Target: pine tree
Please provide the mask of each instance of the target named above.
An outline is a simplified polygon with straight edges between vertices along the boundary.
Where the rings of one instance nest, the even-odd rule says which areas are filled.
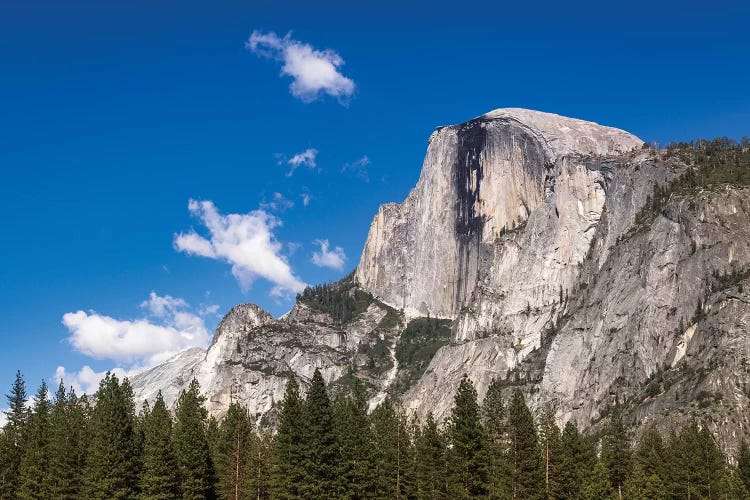
[[[51,406],[46,382],[42,381],[34,400],[33,411],[29,417],[25,442],[25,447],[20,466],[20,486],[19,497],[27,499],[46,498],[51,496],[50,486],[48,477],[50,462],[50,414]]]
[[[304,461],[305,457],[305,416],[304,403],[300,396],[299,386],[295,377],[292,375],[287,384],[284,398],[281,404],[277,432],[274,442],[274,456],[273,471],[271,481],[271,489],[274,498],[285,499],[297,499],[302,498],[302,484],[305,479]]]
[[[508,411],[509,462],[510,470],[512,499],[536,499],[543,497],[544,485],[544,476],[538,449],[537,435],[532,414],[525,402],[523,395],[519,389],[514,389]]]
[[[376,494],[377,498],[391,498],[400,499],[409,498],[415,494],[416,488],[414,454],[410,431],[406,416],[396,411],[388,398],[376,407],[371,416],[375,446]]]
[[[246,499],[265,500],[271,498],[271,484],[270,479],[273,473],[272,464],[272,459],[274,452],[274,443],[272,434],[269,432],[264,432],[260,434],[255,434],[251,435],[252,443],[248,450],[248,456],[246,462]]]
[[[490,383],[482,405],[483,424],[488,440],[488,453],[489,457],[488,468],[488,489],[489,497],[493,499],[503,499],[511,497],[510,470],[508,459],[508,441],[507,436],[506,413],[502,396],[502,383],[494,378]]]
[[[668,499],[667,490],[661,478],[655,474],[646,474],[642,468],[639,462],[635,462],[629,475],[623,487],[623,497],[627,499],[652,500],[664,500]]]
[[[583,500],[609,500],[617,497],[617,495],[612,487],[610,478],[611,474],[606,467],[601,461],[597,461],[593,470],[589,476],[587,481],[583,486],[582,496],[580,498]]]
[[[57,499],[69,499],[78,498],[80,490],[84,460],[86,452],[83,440],[87,423],[82,413],[78,407],[79,402],[73,390],[67,393],[61,380],[53,402],[50,419],[50,458],[49,473],[47,477],[51,497]]]
[[[608,471],[610,475],[610,480],[612,487],[618,494],[618,498],[622,499],[622,489],[627,479],[632,465],[631,461],[632,457],[629,438],[622,419],[621,409],[618,405],[613,412],[602,439],[601,460]]]
[[[544,468],[545,484],[545,494],[546,498],[557,498],[559,493],[560,441],[560,430],[555,421],[555,413],[554,408],[550,405],[545,405],[541,413],[539,421],[539,446],[542,456],[542,463]]]
[[[204,406],[205,398],[200,392],[200,387],[197,380],[193,379],[187,390],[182,392],[177,403],[174,428],[173,432],[175,445],[175,451],[180,479],[180,491],[183,499],[200,499],[213,497],[214,473],[206,431],[207,412]]]
[[[421,500],[430,500],[448,498],[447,484],[446,477],[447,473],[446,450],[446,438],[440,431],[436,422],[431,414],[429,414],[423,427],[415,440],[417,496]]]
[[[670,492],[673,497],[691,498],[714,497],[720,498],[719,494],[727,487],[727,479],[724,460],[721,452],[706,427],[701,428],[694,422],[684,428],[679,435],[670,445],[671,465],[671,479]]]
[[[555,498],[575,499],[580,498],[583,493],[583,488],[596,465],[596,456],[594,448],[582,437],[574,423],[568,421],[564,428],[560,440],[560,456],[559,473],[558,494]]]
[[[9,408],[5,412],[7,422],[2,432],[3,448],[3,460],[0,464],[0,498],[7,499],[16,499],[19,487],[19,475],[21,462],[25,447],[25,429],[28,416],[26,405],[27,395],[25,387],[25,383],[20,371],[18,371],[10,392],[6,396]]]
[[[304,408],[304,428],[305,458],[304,466],[306,478],[302,486],[305,498],[327,498],[335,486],[336,476],[338,465],[338,446],[335,430],[333,426],[333,413],[331,403],[320,371],[316,368],[306,398]]]
[[[352,499],[366,498],[374,487],[373,466],[373,439],[367,412],[368,408],[368,402],[365,388],[361,381],[356,380],[351,396],[344,397],[337,401],[338,408],[336,422],[340,452],[340,459],[338,473],[338,490],[341,498]]]
[[[454,497],[467,498],[487,495],[487,439],[481,423],[480,409],[477,399],[477,392],[468,377],[464,376],[461,381],[454,400],[454,405],[449,421],[449,425],[451,441],[450,459],[453,493]]]
[[[172,437],[172,419],[159,390],[152,409],[145,411],[143,417],[143,441],[142,464],[140,476],[141,499],[165,500],[179,498],[179,480],[176,457]]]
[[[750,447],[747,442],[743,440],[738,451],[737,462],[737,475],[740,480],[746,489],[750,492]]]
[[[656,428],[651,427],[643,435],[636,450],[635,459],[645,477],[649,477],[655,475],[663,481],[667,479],[666,467],[667,457],[663,438]]]
[[[137,491],[138,453],[134,425],[135,416],[132,392],[121,386],[116,376],[108,372],[101,382],[95,397],[96,403],[92,410],[91,423],[91,440],[87,455],[84,476],[83,496],[92,499],[110,499],[133,498]]]
[[[222,498],[238,500],[244,493],[247,488],[246,477],[247,460],[251,454],[251,447],[255,445],[253,439],[254,435],[253,424],[246,409],[237,402],[232,402],[219,426],[219,431],[215,457],[215,468],[218,486],[217,493]]]

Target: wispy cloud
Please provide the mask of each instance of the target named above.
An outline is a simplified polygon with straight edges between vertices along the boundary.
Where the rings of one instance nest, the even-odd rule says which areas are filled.
[[[345,104],[354,93],[356,88],[354,81],[339,72],[345,61],[333,50],[317,50],[310,45],[293,39],[290,33],[281,38],[273,32],[263,33],[256,30],[251,35],[245,45],[247,49],[261,57],[275,60],[283,63],[281,71],[282,75],[289,76],[293,79],[290,85],[290,93],[304,102],[308,103],[317,100],[322,94],[327,94],[338,99],[340,103]]]
[[[320,267],[327,267],[342,271],[346,260],[346,256],[343,248],[336,246],[331,250],[329,240],[325,239],[320,239],[313,242],[319,246],[319,251],[314,252],[312,258],[312,263]]]
[[[190,213],[201,221],[208,231],[208,237],[201,236],[194,229],[184,233],[179,233],[174,236],[174,246],[177,251],[227,262],[232,266],[232,273],[245,291],[257,277],[261,277],[273,283],[272,295],[282,295],[289,292],[297,293],[303,290],[306,284],[294,274],[289,263],[282,253],[283,244],[276,239],[273,231],[281,225],[281,220],[262,209],[252,211],[246,214],[232,214],[222,215],[211,201],[199,201],[190,199],[188,206]]]
[[[370,159],[366,155],[353,162],[349,163],[345,163],[342,168],[342,172],[347,172],[352,174],[366,182],[369,182],[369,175],[368,168],[371,163]]]
[[[290,168],[286,175],[288,178],[292,176],[298,167],[303,166],[311,170],[315,169],[317,165],[316,160],[318,154],[318,150],[313,148],[309,148],[304,151],[296,154],[285,161],[290,167]],[[283,158],[283,155],[279,155]]]
[[[304,207],[307,207],[312,199],[312,196],[308,193],[303,193],[300,195]]]
[[[267,210],[279,212],[283,212],[288,209],[294,207],[294,202],[293,202],[285,197],[279,192],[275,192],[272,197],[270,201],[264,201],[260,203],[260,208],[263,210]]]

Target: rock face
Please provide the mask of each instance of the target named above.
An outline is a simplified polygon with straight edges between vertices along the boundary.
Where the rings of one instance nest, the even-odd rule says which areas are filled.
[[[504,380],[508,387],[522,387],[534,408],[553,403],[560,423],[573,419],[583,430],[596,426],[616,402],[624,404],[627,419],[638,429],[652,423],[666,428],[700,415],[727,447],[750,429],[747,413],[750,377],[750,188],[728,185],[670,190],[657,207],[651,196],[690,169],[678,159],[642,147],[642,141],[629,133],[593,123],[528,110],[500,109],[459,125],[438,128],[431,136],[420,179],[403,204],[383,204],[374,218],[355,276],[336,285],[336,294],[357,298],[357,313],[343,323],[313,301],[299,301],[288,317],[276,320],[253,305],[236,306],[221,323],[207,352],[192,350],[133,378],[137,394],[148,399],[160,387],[170,399],[195,376],[209,395],[210,410],[220,414],[232,399],[245,402],[256,415],[271,415],[291,372],[305,384],[317,366],[334,387],[345,388],[355,377],[367,382],[375,405],[388,394],[419,415],[447,416],[460,378],[467,373],[482,396],[493,377]],[[443,318],[452,326],[448,339],[414,336],[409,321],[424,316]]]

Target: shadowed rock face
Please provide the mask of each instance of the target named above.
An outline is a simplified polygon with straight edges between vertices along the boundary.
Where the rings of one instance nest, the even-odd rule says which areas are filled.
[[[645,209],[654,190],[685,173],[685,164],[642,147],[642,141],[626,132],[588,122],[527,110],[502,108],[460,125],[439,128],[431,135],[419,182],[402,204],[383,204],[374,218],[353,281],[336,285],[369,298],[346,325],[310,304],[300,303],[283,319],[274,319],[254,305],[238,306],[221,322],[209,351],[192,350],[133,378],[136,393],[147,399],[162,387],[169,402],[195,376],[209,395],[209,410],[220,415],[232,399],[242,401],[257,415],[271,415],[292,372],[305,384],[317,366],[334,389],[345,388],[354,376],[369,384],[373,405],[389,394],[420,415],[447,416],[461,377],[467,373],[482,397],[493,377],[523,389],[533,407],[554,403],[560,423],[573,419],[582,429],[595,428],[616,401],[625,405],[627,419],[639,430],[652,423],[666,429],[695,417],[705,418],[724,446],[732,447],[750,425],[747,419],[750,347],[750,189],[730,186],[674,192],[658,211]],[[418,351],[419,367],[409,366],[401,337],[410,318],[429,316],[451,320],[452,338]],[[734,272],[732,280],[719,277]]]

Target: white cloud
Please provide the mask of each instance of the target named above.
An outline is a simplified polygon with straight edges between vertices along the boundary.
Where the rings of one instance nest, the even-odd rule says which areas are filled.
[[[97,359],[106,359],[129,364],[131,368],[152,366],[165,360],[178,352],[191,347],[207,347],[210,335],[203,318],[193,313],[185,301],[168,295],[160,296],[152,292],[148,300],[142,303],[141,307],[148,311],[151,317],[132,320],[120,320],[91,311],[87,312],[80,310],[64,314],[62,321],[70,333],[68,340],[77,351]]]
[[[221,215],[211,201],[198,201],[190,199],[188,207],[192,215],[199,218],[209,231],[209,237],[205,238],[192,230],[186,233],[179,233],[174,236],[174,246],[176,250],[189,254],[225,261],[232,266],[232,273],[238,281],[243,289],[247,290],[257,277],[264,278],[274,284],[271,295],[282,295],[286,292],[301,292],[307,285],[294,274],[287,260],[281,253],[283,246],[274,236],[273,230],[281,225],[281,220],[262,210],[255,210],[245,214],[235,214]]]
[[[275,192],[272,197],[271,201],[264,201],[260,203],[260,208],[264,210],[269,210],[281,212],[293,207],[294,203],[290,200],[289,200],[280,193],[279,192]]]
[[[317,165],[316,160],[318,154],[318,150],[313,148],[309,148],[304,151],[296,154],[285,162],[291,167],[286,176],[290,178],[298,167],[303,166],[311,170],[315,169]],[[283,155],[279,157],[283,159]]]
[[[106,374],[106,371],[96,372],[86,364],[82,369],[77,372],[68,372],[65,367],[61,366],[57,367],[52,381],[53,383],[51,391],[54,392],[61,379],[67,388],[72,387],[79,396],[83,394],[93,395],[97,390],[100,382]],[[132,376],[134,372],[128,372],[121,368],[114,368],[109,371],[121,379],[127,376]]]
[[[342,172],[350,172],[364,181],[369,183],[369,178],[368,167],[371,162],[369,158],[366,155],[351,163],[345,163],[342,168]]]
[[[343,59],[335,52],[329,49],[323,50],[316,50],[311,46],[291,38],[291,32],[282,38],[277,36],[274,32],[265,33],[255,30],[244,46],[249,50],[259,56],[279,61],[283,63],[281,74],[292,77],[293,81],[290,85],[290,93],[304,102],[308,103],[316,100],[324,93],[336,98],[344,105],[353,94],[356,87],[354,82],[340,73],[339,69],[344,63]]]
[[[300,196],[302,200],[303,206],[306,207],[308,206],[312,198],[312,196],[308,193],[302,193]]]
[[[321,267],[328,267],[339,270],[343,269],[346,260],[346,256],[343,249],[337,245],[331,251],[328,239],[323,240],[315,240],[314,243],[320,246],[320,251],[313,252],[312,261],[314,265]]]

